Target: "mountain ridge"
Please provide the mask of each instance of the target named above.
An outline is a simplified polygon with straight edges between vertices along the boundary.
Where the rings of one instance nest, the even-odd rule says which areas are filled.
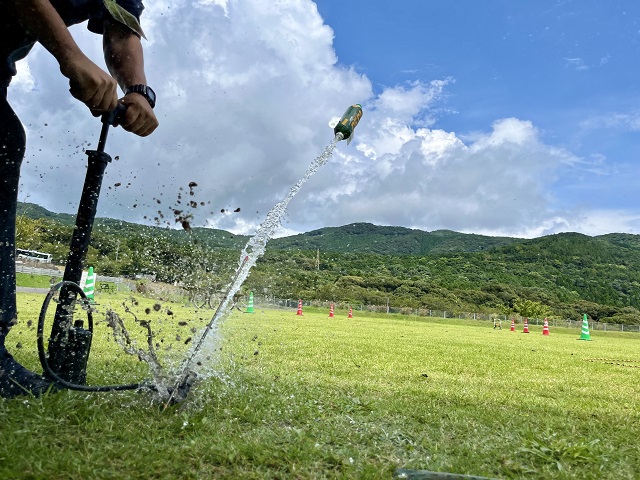
[[[640,235],[625,233],[614,233],[592,236],[571,232],[565,232],[528,239],[516,237],[492,236],[469,233],[463,233],[445,229],[429,231],[398,226],[381,226],[366,222],[356,222],[336,227],[324,227],[306,232],[270,240],[269,247],[275,250],[303,250],[345,253],[369,253],[383,255],[408,255],[417,256],[431,254],[443,254],[461,252],[481,252],[517,244],[530,244],[548,238],[577,238],[581,235],[622,247],[640,250]],[[103,233],[130,232],[138,233],[160,231],[178,241],[196,240],[209,248],[218,248],[241,249],[251,236],[237,235],[227,231],[203,227],[193,227],[188,238],[183,230],[157,226],[152,226],[105,217],[98,217],[95,223],[94,229]],[[33,219],[44,219],[54,221],[72,227],[75,222],[75,215],[63,213],[54,213],[41,206],[32,203],[18,202],[18,214]]]
[[[423,255],[433,253],[475,252],[524,240],[508,237],[494,237],[483,235],[456,232],[451,230],[436,230],[431,232],[399,226],[381,226],[365,222],[357,222],[337,227],[324,227],[307,232],[270,240],[269,247],[278,250],[318,250],[345,253],[371,253],[383,255]],[[243,247],[251,236],[237,235],[227,231],[202,227],[193,227],[190,233],[192,238],[211,248],[224,248],[239,249]],[[108,233],[114,233],[118,231],[141,232],[161,231],[178,241],[185,233],[180,229],[146,225],[104,217],[97,217],[93,230]],[[54,213],[37,204],[18,202],[18,214],[33,219],[44,219],[58,222],[71,227],[75,224],[75,215],[63,213]]]

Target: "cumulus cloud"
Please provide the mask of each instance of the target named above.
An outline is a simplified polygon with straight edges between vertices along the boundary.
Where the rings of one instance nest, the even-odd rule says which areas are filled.
[[[553,199],[546,186],[553,182],[554,171],[572,158],[569,153],[544,145],[531,122],[510,118],[496,121],[489,132],[479,136],[474,142],[466,144],[453,133],[435,129],[416,128],[398,122],[373,109],[361,134],[359,148],[366,156],[358,160],[340,151],[337,156],[344,160],[333,166],[340,181],[314,194],[317,201],[305,206],[306,216],[316,215],[336,223],[343,218],[389,225],[397,224],[429,230],[444,228],[467,231],[501,232],[521,235],[532,224],[542,224],[549,219]],[[335,204],[335,208],[326,208],[327,199]]]
[[[527,119],[501,118],[472,137],[438,128],[436,114],[453,79],[445,78],[395,85],[376,91],[368,77],[340,64],[333,49],[334,31],[325,24],[312,0],[298,0],[276,3],[253,0],[162,0],[147,3],[143,25],[149,41],[144,45],[148,80],[158,94],[157,114],[162,125],[151,137],[140,139],[118,129],[111,131],[106,149],[115,159],[107,168],[98,215],[175,226],[173,209],[181,209],[193,215],[193,225],[202,225],[250,234],[265,217],[270,208],[284,197],[334,135],[327,124],[353,103],[362,103],[365,114],[350,145],[340,142],[331,161],[306,183],[290,206],[281,234],[355,222],[405,226],[430,230],[445,228],[462,231],[526,236],[571,227],[572,212],[555,208],[553,182],[561,168],[573,168],[582,161],[564,149],[546,144],[537,128]],[[20,67],[24,75],[11,87],[11,98],[27,130],[29,142],[20,198],[41,204],[55,211],[75,212],[87,162],[82,150],[95,147],[100,129],[99,122],[68,94],[68,86],[48,52],[38,47]],[[72,28],[75,37],[95,61],[102,65],[100,39],[80,26]],[[622,226],[634,221],[621,212]]]

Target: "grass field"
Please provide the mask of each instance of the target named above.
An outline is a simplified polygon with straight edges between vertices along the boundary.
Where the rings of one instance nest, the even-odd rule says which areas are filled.
[[[352,320],[342,311],[328,319],[328,311],[305,309],[302,318],[292,310],[262,310],[258,304],[255,315],[236,312],[223,324],[221,349],[214,354],[218,375],[200,383],[187,402],[164,411],[145,394],[132,392],[93,394],[66,391],[41,397],[0,401],[0,478],[36,478],[59,479],[118,478],[254,479],[391,478],[398,467],[500,478],[640,479],[640,335],[592,332],[592,342],[577,341],[579,330],[552,329],[550,337],[541,336],[542,327],[531,327],[531,334],[494,329],[487,323],[388,316],[366,316],[356,312]],[[211,313],[146,299],[106,294],[98,298],[99,312],[124,302],[140,317],[151,321],[165,361],[182,358],[191,329],[207,322]],[[127,382],[145,377],[145,366],[134,358],[118,354],[102,323],[98,323],[90,364],[89,382]],[[8,339],[8,348],[25,364],[36,369],[35,329],[26,319],[36,320],[43,295],[19,294],[21,320]]]
[[[16,275],[16,281],[17,285],[25,287],[38,288],[50,288],[50,277],[42,275],[37,275],[25,273],[18,272]],[[59,282],[62,279],[58,279]]]

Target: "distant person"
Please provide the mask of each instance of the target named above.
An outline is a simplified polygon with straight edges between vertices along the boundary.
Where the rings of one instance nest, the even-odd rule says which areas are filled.
[[[119,101],[128,107],[119,123],[124,129],[143,137],[152,133],[159,124],[154,113],[155,93],[146,84],[142,47],[139,34],[113,18],[101,0],[0,0],[0,397],[11,397],[29,392],[37,396],[47,390],[52,383],[45,378],[29,371],[14,360],[5,347],[5,339],[11,328],[17,321],[15,261],[15,225],[20,168],[25,152],[26,135],[22,125],[7,100],[8,87],[16,71],[15,62],[25,57],[37,41],[57,59],[62,76],[68,78],[71,95],[86,105],[94,115],[113,110]],[[111,75],[100,68],[89,59],[76,44],[67,27],[88,20],[88,30],[102,35],[105,60]],[[144,7],[140,0],[117,0],[118,5],[138,19]],[[117,94],[118,84],[126,94],[119,100]]]

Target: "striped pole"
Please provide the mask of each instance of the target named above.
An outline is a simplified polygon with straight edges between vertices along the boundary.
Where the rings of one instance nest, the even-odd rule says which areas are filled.
[[[83,291],[88,299],[93,303],[94,301],[95,286],[95,282],[96,276],[94,272],[93,267],[89,267],[88,273]]]

